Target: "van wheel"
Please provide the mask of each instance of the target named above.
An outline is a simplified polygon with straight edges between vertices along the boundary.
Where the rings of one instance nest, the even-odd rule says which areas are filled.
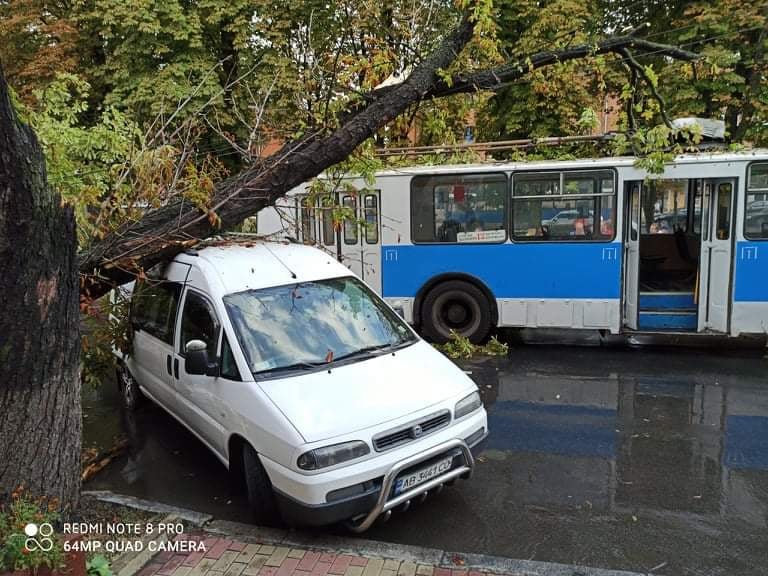
[[[492,315],[490,303],[483,292],[476,285],[460,280],[452,280],[440,284],[431,290],[426,296],[422,305],[422,331],[429,340],[440,343],[446,342],[453,331],[469,339],[473,344],[478,344],[485,340],[490,331]]]
[[[277,507],[272,486],[268,476],[261,463],[255,450],[247,444],[243,449],[243,468],[249,504],[253,518],[257,524],[265,526],[277,526],[281,520]]]
[[[135,411],[140,407],[145,399],[135,379],[131,374],[127,367],[123,366],[119,366],[116,371],[118,384],[121,395],[123,406],[130,411]]]

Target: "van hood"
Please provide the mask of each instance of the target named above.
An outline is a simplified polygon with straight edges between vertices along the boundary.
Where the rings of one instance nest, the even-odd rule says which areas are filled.
[[[259,381],[258,384],[309,444],[354,432],[407,416],[465,392],[469,394],[476,386],[458,367],[427,343],[420,341],[403,349],[334,368],[288,378]]]

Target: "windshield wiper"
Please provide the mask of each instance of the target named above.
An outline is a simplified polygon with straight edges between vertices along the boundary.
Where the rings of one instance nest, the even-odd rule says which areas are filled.
[[[263,370],[257,372],[253,372],[254,376],[262,376],[282,372],[316,369],[322,367],[329,367],[339,361],[365,356],[369,357],[374,356],[374,352],[388,350],[395,350],[417,341],[413,338],[400,342],[383,344],[368,346],[332,359],[330,362],[322,361],[313,362],[305,361],[298,362],[283,366],[279,366]]]
[[[397,344],[387,343],[384,344],[368,346],[332,359],[331,363],[342,360],[365,355],[372,355],[373,352],[379,351],[395,347]]]
[[[255,375],[261,375],[270,374],[278,372],[301,370],[308,370],[317,368],[323,366],[324,362],[297,362],[290,364],[271,368],[255,372],[252,373]]]

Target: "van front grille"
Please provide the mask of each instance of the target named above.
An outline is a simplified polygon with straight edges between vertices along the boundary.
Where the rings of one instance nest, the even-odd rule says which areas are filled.
[[[432,433],[448,425],[451,418],[450,411],[445,410],[408,424],[375,436],[373,440],[373,444],[376,451],[385,451],[417,439]]]

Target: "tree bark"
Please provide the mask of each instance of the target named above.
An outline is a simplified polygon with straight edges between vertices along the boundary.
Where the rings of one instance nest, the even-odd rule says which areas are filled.
[[[0,289],[3,305],[0,323],[0,499],[23,484],[26,493],[58,499],[63,512],[76,506],[80,489],[81,418],[79,366],[79,291],[74,213],[70,208],[62,206],[60,197],[48,186],[43,154],[33,131],[17,119],[10,100],[8,87],[0,68],[0,271]]]

